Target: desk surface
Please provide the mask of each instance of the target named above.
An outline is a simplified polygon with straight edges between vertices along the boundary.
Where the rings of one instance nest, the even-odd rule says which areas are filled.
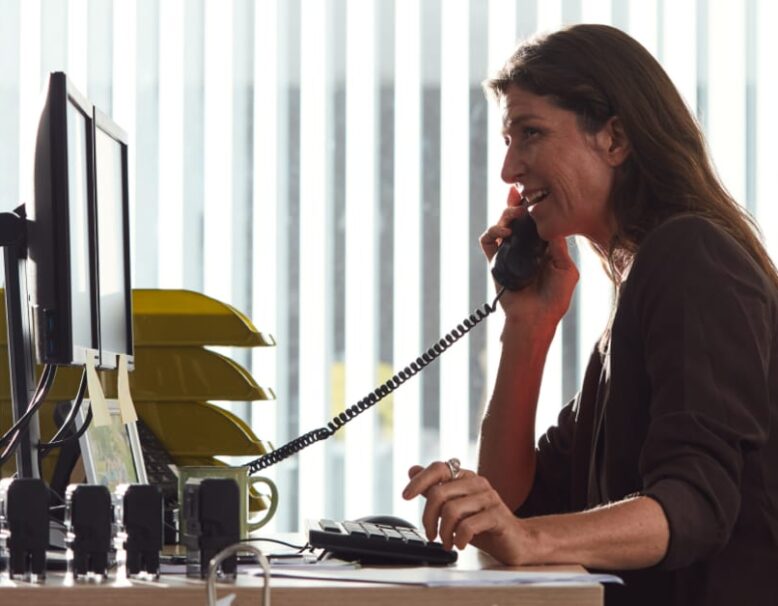
[[[603,588],[600,584],[583,585],[539,586],[446,587],[433,588],[274,578],[271,583],[271,601],[274,606],[342,606],[350,604],[377,606],[422,606],[510,605],[557,606],[568,605],[583,606],[603,604]],[[4,582],[0,588],[0,600],[4,605],[44,606],[57,605],[108,604],[115,606],[130,606],[160,604],[167,606],[206,604],[205,582],[179,575],[163,575],[158,582],[132,581],[120,584],[112,576],[103,584],[80,582],[73,586],[65,586],[63,573],[49,573],[45,583],[34,585],[20,581]],[[218,598],[236,594],[232,606],[261,604],[262,578],[240,575],[235,583],[218,584]],[[457,567],[466,570],[499,568],[491,558],[472,547],[461,553]],[[585,572],[581,567],[572,566],[533,567],[531,570]]]

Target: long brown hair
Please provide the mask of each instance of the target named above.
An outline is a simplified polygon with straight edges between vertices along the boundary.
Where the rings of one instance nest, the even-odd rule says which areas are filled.
[[[486,91],[499,98],[513,85],[538,95],[546,96],[558,106],[576,113],[585,132],[597,132],[611,116],[619,116],[631,148],[629,158],[618,168],[610,202],[618,226],[608,251],[599,251],[611,272],[611,278],[617,283],[619,272],[638,249],[647,233],[671,217],[687,213],[705,217],[720,226],[740,243],[777,287],[778,272],[761,242],[755,222],[722,185],[712,165],[701,129],[676,88],[661,66],[645,48],[627,34],[610,26],[585,24],[572,26],[547,35],[534,38],[520,45],[502,69],[483,84]]]

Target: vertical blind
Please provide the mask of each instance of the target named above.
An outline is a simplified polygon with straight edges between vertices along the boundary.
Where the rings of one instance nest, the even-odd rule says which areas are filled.
[[[189,288],[222,299],[247,312],[261,330],[274,333],[279,344],[274,350],[234,350],[229,353],[278,394],[278,401],[231,405],[261,437],[277,445],[322,424],[414,359],[494,294],[476,239],[504,205],[506,186],[498,179],[503,150],[498,111],[484,97],[479,83],[506,59],[518,39],[575,22],[609,22],[636,37],[662,62],[704,127],[722,181],[758,220],[772,256],[778,255],[778,185],[773,177],[778,161],[778,82],[773,75],[778,40],[769,29],[778,19],[778,5],[767,0],[231,0],[0,0],[0,202],[7,211],[28,198],[39,93],[49,71],[60,70],[130,134],[134,285],[138,287]],[[410,465],[455,456],[474,466],[479,419],[496,371],[500,326],[499,313],[446,352],[441,359],[337,435],[266,471],[278,482],[282,497],[275,528],[292,531],[307,517],[354,517],[382,511],[415,518],[420,504],[404,502],[399,495]],[[582,368],[608,317],[612,290],[589,246],[576,240],[572,249],[582,271],[577,293],[547,359],[537,423],[539,433],[553,421],[560,406],[576,392]]]

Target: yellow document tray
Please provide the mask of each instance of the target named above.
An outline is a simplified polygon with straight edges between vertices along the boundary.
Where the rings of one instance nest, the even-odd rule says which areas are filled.
[[[215,455],[232,456],[259,456],[267,453],[265,444],[257,438],[248,425],[233,413],[215,405],[205,402],[182,402],[137,402],[136,409],[139,417],[160,440],[167,451],[174,457],[211,457]]]
[[[137,348],[135,354],[135,370],[129,373],[130,386],[133,399],[139,401],[182,400],[219,400],[240,401],[275,400],[275,392],[270,388],[259,386],[247,370],[231,359],[200,347],[171,347],[167,348]],[[51,401],[72,400],[76,396],[83,371],[82,367],[58,367],[53,385],[46,397]],[[6,347],[0,347],[0,399],[10,400],[10,379],[8,353]],[[106,397],[117,398],[117,371],[98,371]],[[36,367],[36,376],[40,376],[42,367]]]
[[[129,373],[131,393],[135,401],[148,401],[217,400],[238,401],[275,400],[275,394],[271,388],[261,387],[243,367],[225,356],[199,347],[181,347],[177,348],[137,348],[135,358],[135,370]],[[47,401],[72,400],[76,396],[83,371],[81,367],[58,367],[53,385],[47,395]],[[7,349],[0,347],[0,400],[10,400],[10,381]],[[98,371],[107,398],[117,398],[117,371]],[[40,366],[35,371],[40,375]]]
[[[145,289],[134,289],[133,294],[133,317],[135,345],[176,346],[181,345],[246,346],[272,346],[276,344],[272,335],[258,331],[248,317],[232,306],[197,292],[185,290]],[[7,333],[4,290],[0,288],[0,344],[7,344]]]
[[[272,346],[276,343],[272,336],[258,331],[249,319],[236,308],[200,293],[186,290],[136,289],[133,293],[133,317],[135,345],[174,346],[186,345],[239,346]]]
[[[201,347],[138,347],[135,351],[135,370],[129,373],[131,395],[135,402],[152,401],[201,401],[214,400],[247,401],[276,399],[272,389],[259,386],[247,370],[229,358]],[[100,376],[106,398],[117,398],[117,371],[101,371]]]

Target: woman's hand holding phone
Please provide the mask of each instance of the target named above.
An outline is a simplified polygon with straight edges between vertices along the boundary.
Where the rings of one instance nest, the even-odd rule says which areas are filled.
[[[521,324],[528,328],[539,328],[554,329],[567,310],[579,276],[578,271],[570,256],[565,237],[551,239],[545,249],[536,278],[526,286],[517,291],[506,291],[500,299],[508,322]],[[496,224],[488,228],[480,238],[481,247],[488,260],[492,262],[502,242],[512,236],[510,225],[514,220],[525,218],[528,211],[521,204],[521,196],[515,187],[511,187],[508,197],[508,203]]]

